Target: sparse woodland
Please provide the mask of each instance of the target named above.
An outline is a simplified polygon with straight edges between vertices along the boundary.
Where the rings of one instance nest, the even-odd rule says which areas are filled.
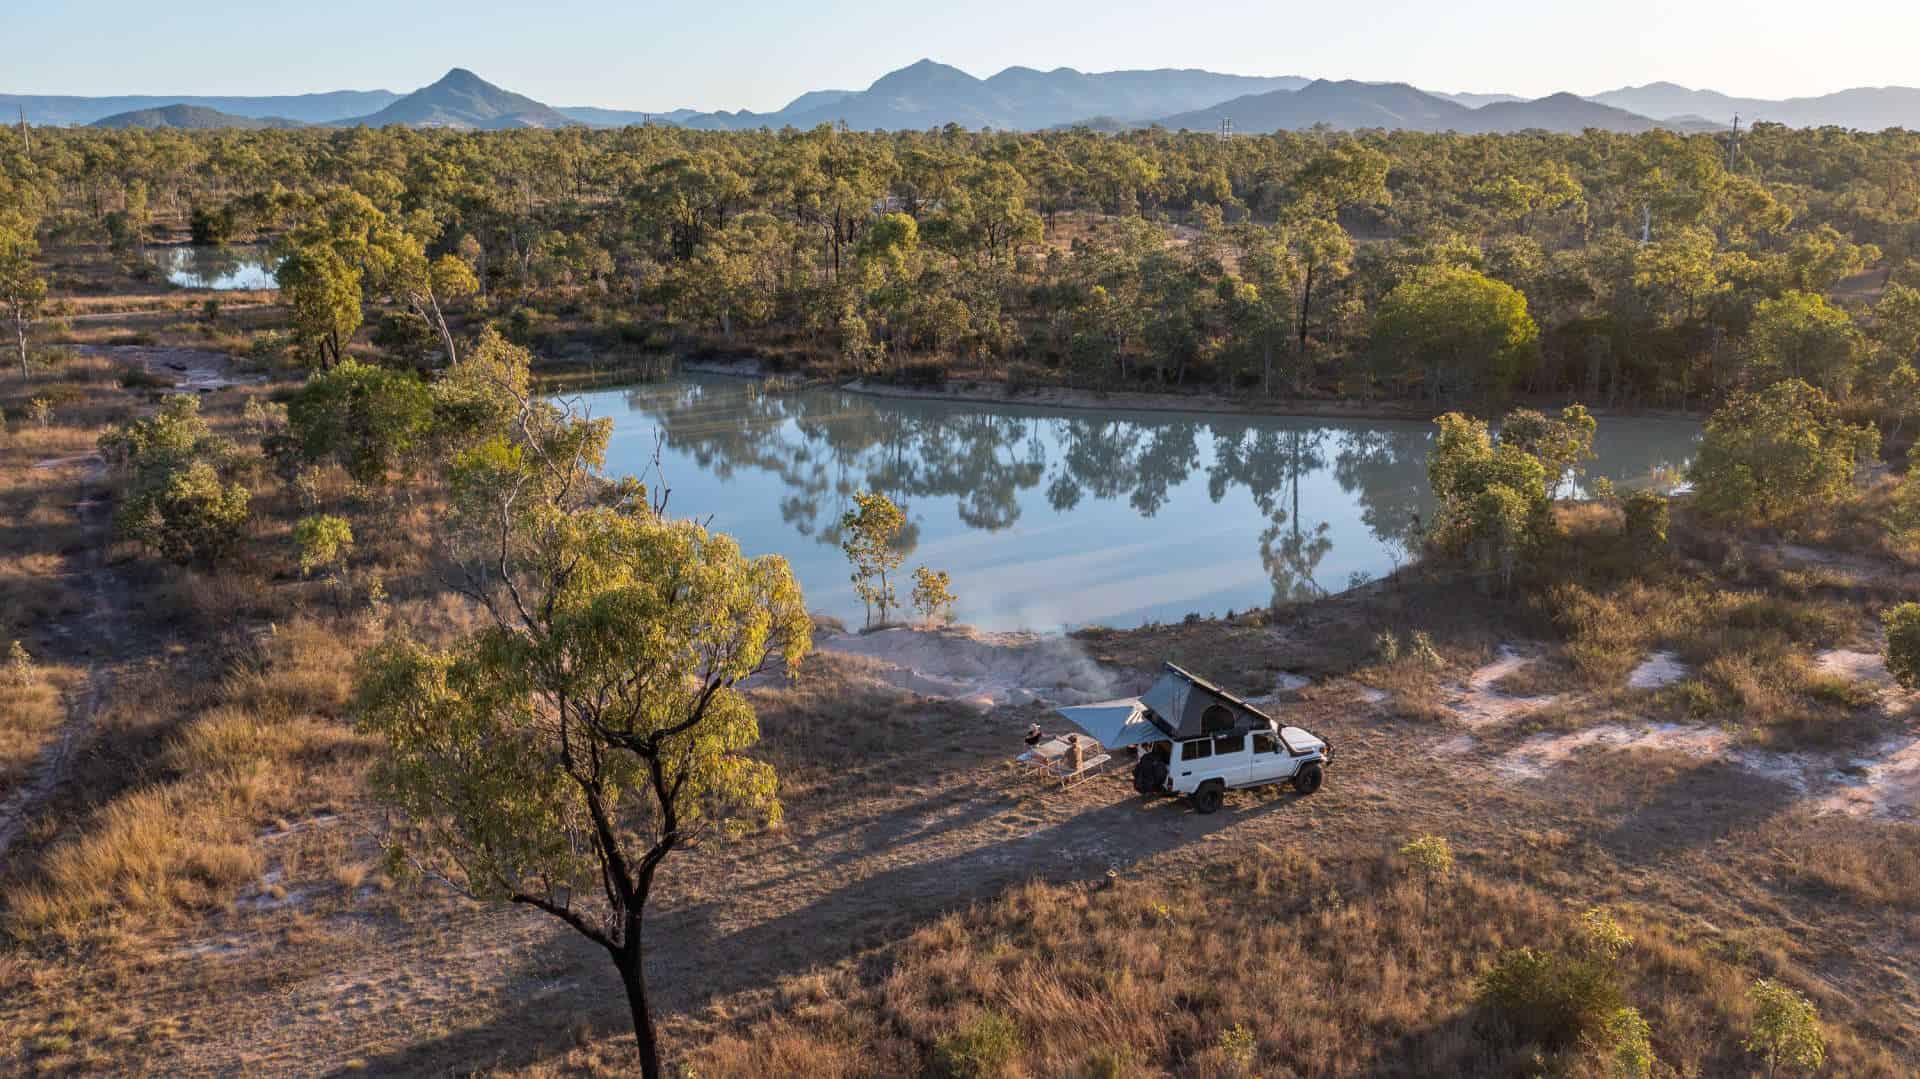
[[[957,1075],[1910,1075],[1920,1060],[1914,681],[1920,674],[1920,483],[1905,466],[1920,401],[1920,135],[1761,127],[1732,136],[1087,133],[292,130],[0,132],[0,311],[9,332],[0,426],[0,1071],[61,1074]],[[1076,633],[1070,645],[1112,673],[1183,662],[1257,696],[1285,672],[1312,682],[1278,707],[1337,746],[1325,791],[1237,793],[1217,816],[1134,796],[1122,777],[1042,792],[1005,766],[1040,703],[977,709],[900,689],[825,641],[784,562],[676,517],[660,491],[602,468],[608,430],[543,391],[721,356],[816,379],[1202,394],[1276,412],[1361,401],[1436,420],[1422,560],[1383,583],[1209,621]],[[968,585],[889,546],[905,519],[881,493],[860,492],[845,546],[874,623],[916,611],[932,635]],[[1633,408],[1697,413],[1706,429],[1684,489],[1622,492],[1580,478],[1598,427]],[[142,251],[187,240],[269,246],[281,289],[216,295],[166,286]],[[179,395],[158,356],[214,357],[205,393]]]

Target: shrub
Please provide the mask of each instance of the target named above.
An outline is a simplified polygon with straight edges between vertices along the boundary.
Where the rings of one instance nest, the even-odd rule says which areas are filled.
[[[1454,866],[1454,856],[1449,842],[1445,837],[1434,835],[1423,835],[1403,845],[1399,852],[1422,876],[1428,889],[1436,882],[1444,881],[1450,877]]]
[[[934,1052],[936,1062],[944,1074],[955,1079],[994,1079],[1005,1074],[1022,1047],[1019,1029],[1014,1020],[998,1012],[988,1010],[980,1013],[937,1041]]]
[[[1605,1064],[1607,1074],[1617,1079],[1648,1079],[1657,1060],[1652,1049],[1650,1026],[1634,1007],[1622,1007],[1608,1017],[1597,1035],[1588,1041],[1588,1050]]]
[[[1803,381],[1792,379],[1773,384],[1757,394],[1737,393],[1709,419],[1704,437],[1689,474],[1697,489],[1696,504],[1711,517],[1767,524],[1780,523],[1840,497],[1850,485],[1857,464],[1877,454],[1879,437],[1876,428],[1849,425],[1839,418],[1835,405],[1823,392]]]
[[[309,576],[317,570],[331,568],[342,562],[353,547],[354,539],[349,522],[336,516],[321,514],[306,516],[298,521],[294,530],[294,539],[299,552],[299,563],[303,576]]]
[[[1884,613],[1883,617],[1886,639],[1885,659],[1888,670],[1903,686],[1910,688],[1920,685],[1920,603],[1908,602],[1899,605]]]
[[[1255,1058],[1256,1042],[1254,1034],[1243,1024],[1236,1024],[1220,1033],[1219,1044],[1221,1055],[1232,1070],[1238,1074],[1245,1074],[1251,1070]]]
[[[1596,956],[1574,956],[1522,946],[1504,952],[1480,982],[1476,999],[1504,1021],[1520,1037],[1554,1050],[1567,1048],[1587,1039],[1603,1037],[1606,1021],[1625,1006],[1619,978],[1611,964]]]
[[[1782,1063],[1810,1072],[1818,1069],[1825,1061],[1825,1043],[1815,1008],[1801,993],[1769,979],[1760,979],[1750,989],[1749,998],[1755,1009],[1749,1036],[1742,1044],[1748,1051],[1764,1057],[1771,1075]]]
[[[181,563],[214,561],[226,555],[239,540],[248,512],[250,493],[238,483],[224,485],[217,468],[231,455],[231,446],[213,435],[198,414],[199,400],[189,394],[169,397],[155,416],[131,422],[101,438],[102,453],[128,468],[129,484],[114,517],[118,534],[157,550],[167,558]]]
[[[1636,551],[1649,553],[1664,547],[1667,541],[1670,516],[1669,498],[1656,492],[1643,490],[1630,493],[1623,503],[1624,521],[1623,537],[1629,546]]]
[[[33,660],[21,641],[16,640],[11,642],[7,656],[8,681],[17,688],[27,688],[35,683],[35,670]]]
[[[285,440],[276,440],[272,451],[276,457],[291,458],[305,464],[336,460],[357,483],[381,485],[427,435],[433,415],[433,399],[427,387],[411,374],[349,360],[324,373],[315,375],[287,405],[288,429]]]

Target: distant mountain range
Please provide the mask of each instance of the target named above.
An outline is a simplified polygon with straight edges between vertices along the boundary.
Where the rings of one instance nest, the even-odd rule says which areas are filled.
[[[1734,119],[1878,130],[1890,127],[1920,128],[1920,88],[1858,88],[1816,97],[1770,100],[1737,97],[1662,82],[1582,97],[1567,92],[1533,100],[1499,93],[1439,93],[1399,83],[1316,80],[1295,76],[1257,77],[1178,69],[1092,73],[1012,67],[983,80],[951,66],[923,60],[884,76],[864,90],[810,90],[775,112],[631,111],[582,106],[556,108],[500,88],[461,68],[413,94],[357,90],[286,97],[65,97],[0,95],[0,117],[22,110],[31,124],[120,127],[402,126],[484,130],[569,126],[618,127],[650,122],[706,130],[737,130],[844,123],[852,129],[921,130],[955,124],[971,129],[1030,130],[1083,126],[1108,132],[1148,126],[1213,131],[1229,120],[1238,133],[1251,134],[1325,126],[1337,129],[1388,128],[1436,132],[1495,133],[1529,130],[1576,132],[1590,128],[1631,133],[1662,127],[1685,131],[1722,129]]]
[[[88,126],[107,129],[143,128],[148,129],[170,128],[187,129],[285,129],[307,126],[298,121],[280,117],[254,117],[237,115],[202,106],[184,104],[136,110],[112,115],[93,122]]]
[[[1170,129],[1215,130],[1228,120],[1239,133],[1305,129],[1320,125],[1343,130],[1383,128],[1429,132],[1494,133],[1539,130],[1574,134],[1589,128],[1628,133],[1642,132],[1663,125],[1647,117],[1570,94],[1558,94],[1536,100],[1496,99],[1474,107],[1403,84],[1317,81],[1297,90],[1284,90],[1234,99],[1209,108],[1162,118],[1158,123]]]
[[[1594,94],[1591,100],[1660,119],[1680,117],[1706,117],[1725,124],[1737,113],[1744,124],[1765,121],[1796,127],[1834,126],[1876,131],[1892,127],[1920,128],[1920,89],[1905,87],[1867,87],[1850,89],[1819,96],[1775,100],[1734,97],[1709,90],[1696,90],[1664,82]]]
[[[198,106],[242,118],[278,117],[305,123],[325,123],[346,117],[373,114],[400,99],[400,94],[385,90],[343,91],[292,96],[247,97],[161,96],[156,95],[100,97],[42,96],[0,94],[0,119],[14,120],[23,112],[30,124],[49,126],[81,126],[124,113],[180,105]]]
[[[1310,80],[1296,77],[1259,78],[1190,70],[1122,71],[1090,74],[1063,67],[1047,72],[1015,66],[984,80],[932,60],[924,60],[884,76],[864,91],[818,91],[806,94],[776,113],[728,112],[697,114],[670,122],[698,129],[806,128],[840,121],[855,129],[923,129],[956,123],[969,129],[1038,130],[1103,116],[1141,121],[1207,106],[1241,95],[1305,86]]]

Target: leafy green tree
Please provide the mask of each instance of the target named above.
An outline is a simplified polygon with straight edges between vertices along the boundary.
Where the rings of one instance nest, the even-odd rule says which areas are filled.
[[[374,486],[383,485],[428,435],[434,416],[434,400],[429,388],[412,374],[348,359],[330,370],[315,373],[287,405],[288,427],[284,442],[276,441],[273,448],[307,465],[332,460],[340,464],[356,482]]]
[[[650,1079],[663,1074],[644,961],[643,916],[659,872],[670,855],[712,837],[779,818],[772,767],[744,754],[758,739],[757,721],[738,683],[770,665],[794,671],[811,646],[810,624],[798,585],[780,557],[747,560],[731,538],[661,515],[636,483],[600,477],[610,425],[579,419],[544,401],[503,396],[504,426],[456,455],[449,471],[451,503],[433,538],[451,581],[484,612],[482,628],[438,650],[397,634],[362,658],[355,685],[359,723],[387,743],[376,786],[405,816],[388,840],[394,866],[416,869],[480,899],[519,904],[554,916],[605,951],[619,973],[629,1002],[641,1070]]]
[[[1495,445],[1484,422],[1455,412],[1438,417],[1439,436],[1428,462],[1429,482],[1438,504],[1430,538],[1441,552],[1467,558],[1477,571],[1491,579],[1497,577],[1503,590],[1510,588],[1516,571],[1551,528],[1546,466],[1519,445],[1503,441]]]
[[[1583,464],[1596,458],[1592,446],[1597,429],[1597,421],[1582,404],[1573,404],[1563,409],[1559,417],[1551,418],[1535,410],[1521,409],[1509,412],[1502,421],[1499,436],[1502,444],[1511,445],[1539,460],[1548,475],[1548,496],[1556,498],[1562,485],[1584,472]]]
[[[279,262],[276,274],[282,303],[288,307],[295,335],[305,347],[312,349],[320,367],[329,367],[343,360],[345,346],[363,322],[361,275],[332,247],[315,245],[293,249]]]
[[[1747,994],[1754,1009],[1749,1034],[1742,1044],[1748,1051],[1760,1055],[1766,1062],[1769,1076],[1775,1075],[1781,1064],[1810,1073],[1818,1070],[1825,1063],[1826,1048],[1817,1013],[1811,1002],[1796,990],[1769,979],[1758,979]]]
[[[883,494],[861,491],[853,495],[855,506],[844,514],[840,522],[843,550],[853,567],[851,579],[857,593],[866,605],[868,625],[875,625],[876,611],[879,623],[885,624],[889,610],[897,605],[896,595],[887,575],[903,565],[905,553],[897,548],[896,542],[906,523],[905,515],[898,506]]]
[[[0,306],[4,307],[14,330],[22,381],[30,379],[28,331],[37,318],[47,295],[47,282],[35,271],[33,260],[39,250],[28,226],[12,227],[0,215]]]
[[[320,514],[303,517],[295,524],[294,535],[302,576],[310,576],[318,570],[331,570],[343,563],[353,547],[354,537],[350,524],[345,519],[332,515]]]
[[[1380,304],[1372,330],[1371,346],[1378,368],[1415,374],[1433,401],[1457,389],[1476,390],[1496,396],[1504,394],[1531,370],[1537,355],[1538,328],[1528,312],[1526,299],[1516,289],[1469,269],[1441,268],[1416,277],[1395,287]]]
[[[950,575],[945,571],[936,571],[924,565],[915,569],[912,598],[915,609],[919,611],[928,624],[950,622],[957,597],[952,591]]]
[[[1758,393],[1737,393],[1709,418],[1703,440],[1688,475],[1697,489],[1696,504],[1711,517],[1765,524],[1781,523],[1841,497],[1850,487],[1857,465],[1874,457],[1880,440],[1876,429],[1846,423],[1825,393],[1801,380],[1790,379],[1772,384]]]
[[[1450,843],[1444,836],[1432,835],[1422,835],[1404,844],[1399,851],[1402,857],[1406,858],[1411,868],[1421,875],[1424,895],[1430,900],[1431,892],[1436,884],[1443,884],[1451,878],[1455,862],[1454,854]],[[1393,648],[1397,654],[1398,644],[1396,639]]]
[[[1843,396],[1851,386],[1860,349],[1860,338],[1848,314],[1814,293],[1788,292],[1777,298],[1763,301],[1756,307],[1750,334],[1750,346],[1757,375],[1762,382],[1795,378],[1815,384],[1831,395]]]

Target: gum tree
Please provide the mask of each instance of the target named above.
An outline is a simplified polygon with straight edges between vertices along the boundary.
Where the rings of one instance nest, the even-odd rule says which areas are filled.
[[[888,611],[898,605],[895,590],[887,575],[899,569],[906,554],[896,548],[895,542],[906,523],[905,514],[888,497],[879,493],[859,492],[854,495],[855,506],[843,515],[840,526],[843,537],[841,546],[853,567],[851,579],[857,593],[866,605],[869,625],[874,624],[876,610],[879,622],[886,622]]]
[[[14,330],[22,381],[30,378],[27,336],[29,328],[38,317],[47,294],[47,284],[35,271],[32,261],[38,249],[29,230],[12,227],[0,218],[0,308],[4,308]]]
[[[474,406],[467,414],[502,418],[448,463],[452,506],[435,537],[447,580],[483,612],[482,628],[439,648],[397,634],[363,656],[356,681],[361,726],[388,743],[375,782],[403,819],[388,837],[391,864],[436,878],[475,898],[522,905],[553,916],[607,952],[627,993],[642,1073],[657,1078],[662,1070],[644,963],[644,914],[657,877],[668,857],[708,838],[777,821],[780,811],[772,768],[744,755],[759,737],[754,712],[736,686],[758,670],[782,665],[791,673],[812,645],[800,589],[782,558],[746,559],[732,539],[666,516],[638,484],[600,476],[609,425],[582,420],[527,394],[524,353],[518,361],[449,372],[472,399],[493,394],[494,408]]]

